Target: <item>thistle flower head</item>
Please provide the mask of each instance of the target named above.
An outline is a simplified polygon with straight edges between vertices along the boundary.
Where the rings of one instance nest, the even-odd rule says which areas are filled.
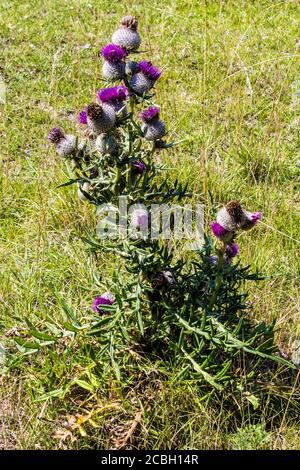
[[[120,26],[126,28],[136,31],[138,26],[138,21],[136,17],[134,16],[129,15],[125,16],[121,19]]]
[[[152,106],[140,113],[140,117],[143,122],[148,122],[155,118],[158,118],[159,116],[160,110],[161,109],[155,106]]]
[[[238,201],[230,201],[218,211],[216,218],[216,222],[220,225],[225,229],[229,231],[235,231],[239,229],[246,230],[251,229],[257,222],[261,217],[261,212],[252,213],[243,209],[241,205]]]
[[[106,313],[100,308],[101,306],[102,305],[113,305],[113,304],[115,301],[115,299],[113,295],[109,292],[106,292],[100,296],[97,296],[94,300],[92,305],[92,309],[97,313]]]
[[[145,163],[139,160],[138,159],[135,163],[134,161],[134,166],[133,164],[136,173],[141,174],[145,173],[146,167]]]
[[[123,101],[127,98],[129,94],[128,90],[125,86],[119,85],[121,86],[117,86],[100,90],[98,90],[97,94],[97,98],[102,102],[109,103],[113,103]]]
[[[60,142],[61,140],[65,138],[65,135],[62,129],[58,127],[54,127],[49,133],[48,136],[48,140],[52,143],[56,144]]]
[[[239,247],[237,243],[233,242],[232,242],[228,244],[225,251],[225,255],[229,258],[232,258],[236,256],[239,252]]]
[[[124,49],[114,44],[108,44],[102,48],[101,52],[104,59],[110,62],[115,63],[122,61],[128,54]]]
[[[161,76],[161,72],[159,69],[152,65],[152,63],[144,60],[138,63],[139,71],[143,73],[146,77],[153,81],[155,81]]]
[[[77,118],[78,122],[83,125],[87,124],[87,107],[85,107],[87,106],[83,107],[79,114]]]

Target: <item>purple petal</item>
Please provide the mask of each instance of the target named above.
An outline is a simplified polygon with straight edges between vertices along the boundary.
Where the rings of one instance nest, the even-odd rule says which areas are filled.
[[[229,244],[228,244],[226,248],[225,253],[226,254],[228,258],[232,258],[236,256],[239,252],[239,247],[237,243],[233,242]]]
[[[140,61],[138,65],[139,69],[140,73],[141,72],[152,81],[156,81],[161,75],[161,71],[159,69],[152,65],[152,63],[144,60],[142,61]]]
[[[114,44],[109,44],[105,46],[102,49],[101,53],[105,60],[115,63],[122,61],[128,54],[124,49]]]
[[[106,313],[99,307],[102,305],[113,305],[114,301],[106,295],[102,295],[95,298],[92,305],[92,309],[97,313]]]
[[[87,124],[87,107],[84,107],[79,114],[77,120],[78,118],[78,122],[83,125]]]
[[[147,122],[148,122],[157,117],[159,117],[160,109],[160,108],[153,106],[152,106],[140,113],[140,117],[142,121]]]
[[[261,212],[255,212],[257,213],[252,213],[250,217],[252,221],[253,225],[254,225],[260,220],[262,215]]]
[[[146,166],[144,162],[137,160],[134,164],[135,172],[139,174],[143,174],[146,169]]]
[[[217,222],[213,222],[211,225],[212,233],[213,231],[214,236],[218,238],[222,238],[226,236],[229,232],[228,230],[227,230],[218,223]]]
[[[58,127],[54,127],[49,133],[48,136],[48,140],[52,143],[56,144],[65,137],[65,135],[62,129]]]
[[[125,101],[129,94],[128,89],[124,86],[117,86],[115,87],[107,88],[100,90],[98,90],[97,94],[97,98],[102,102],[108,102],[112,103],[118,101]]]

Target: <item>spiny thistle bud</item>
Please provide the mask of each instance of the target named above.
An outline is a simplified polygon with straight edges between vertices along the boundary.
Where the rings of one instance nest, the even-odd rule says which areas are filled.
[[[138,72],[133,75],[130,82],[130,86],[138,95],[142,95],[146,93],[153,87],[160,76],[161,72],[150,62],[145,61],[141,61],[138,65]]]
[[[122,47],[128,51],[133,51],[138,49],[141,43],[141,39],[139,33],[137,32],[138,22],[137,18],[129,15],[122,18],[121,23],[119,28],[112,36],[112,42],[117,45]]]
[[[145,172],[146,168],[146,167],[145,163],[139,160],[138,160],[133,164],[134,168],[134,173],[137,174],[143,174]]]
[[[100,90],[98,90],[97,95],[98,100],[102,103],[106,103],[108,105],[112,106],[114,110],[117,114],[121,114],[123,116],[127,115],[128,113],[127,107],[125,106],[124,101],[128,98],[129,94],[128,89],[124,86],[120,85],[115,87],[107,88]]]
[[[106,312],[102,310],[101,311],[101,306],[106,305],[113,305],[115,301],[115,299],[113,295],[109,292],[106,292],[102,294],[102,295],[95,298],[92,305],[92,309],[97,313],[102,314]]]
[[[86,181],[86,182],[83,183],[83,185],[78,187],[78,196],[79,200],[83,202],[83,201],[87,201],[88,199],[83,192],[89,193],[91,187],[90,183]]]
[[[87,123],[89,127],[95,134],[99,134],[104,133],[110,130],[114,125],[116,120],[116,116],[115,112],[111,106],[96,104],[98,103],[92,103],[87,106],[86,115],[87,113]]]
[[[101,53],[105,60],[103,66],[102,71],[103,75],[107,80],[111,80],[120,79],[124,77],[125,73],[125,64],[124,60],[127,55],[126,51],[120,47],[114,44],[109,44],[102,48]]]
[[[58,154],[61,156],[65,157],[71,154],[76,150],[76,146],[77,140],[75,136],[70,134],[65,135],[62,129],[57,127],[58,128],[54,128],[49,132],[48,136],[48,140],[52,143],[56,145],[56,149]]]
[[[153,141],[161,139],[165,135],[166,131],[164,123],[159,119],[160,108],[153,106],[139,114],[141,119],[145,124],[143,130],[145,139],[149,141]]]
[[[103,133],[103,134],[98,135],[95,142],[95,147],[100,153],[105,154],[112,154],[116,151],[118,147],[118,143],[113,135]]]

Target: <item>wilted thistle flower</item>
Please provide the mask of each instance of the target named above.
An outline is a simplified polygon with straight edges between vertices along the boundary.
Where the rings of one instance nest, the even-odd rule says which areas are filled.
[[[143,127],[144,135],[145,139],[149,141],[154,141],[160,139],[165,135],[166,131],[164,123],[159,119],[160,108],[153,106],[140,113],[140,118],[145,124],[144,129]]]
[[[146,167],[145,163],[139,160],[138,160],[133,164],[134,168],[134,173],[137,174],[143,174],[145,172],[146,168]]]
[[[149,216],[148,212],[146,209],[142,208],[136,208],[132,211],[131,216],[131,223],[133,227],[142,230],[144,230],[148,228]]]
[[[116,116],[115,112],[111,106],[96,104],[98,103],[92,103],[87,106],[86,114],[87,116],[87,122],[88,126],[95,134],[99,134],[104,133],[110,130],[114,125],[116,120]]]
[[[97,95],[98,100],[102,103],[106,103],[106,104],[111,106],[117,114],[120,113],[124,116],[128,114],[128,110],[124,103],[124,101],[128,98],[129,94],[128,89],[124,86],[120,85],[115,87],[107,88],[100,90],[98,90]]]
[[[137,30],[138,25],[138,21],[136,17],[129,15],[122,18],[119,29],[113,33],[112,38],[112,42],[117,45],[122,47],[128,51],[133,51],[138,49],[141,43],[141,39],[139,34]]]
[[[103,64],[102,72],[104,77],[108,80],[122,79],[125,74],[125,64],[124,60],[127,55],[126,51],[120,47],[114,44],[109,44],[102,48],[101,53],[105,60]]]
[[[130,85],[131,89],[135,91],[138,95],[142,95],[150,90],[154,86],[156,81],[157,81],[161,74],[160,70],[154,66],[153,66],[151,62],[148,62],[144,60],[138,63],[138,72],[133,75],[130,81]]]
[[[113,295],[109,292],[105,292],[100,296],[96,297],[93,302],[92,308],[95,312],[101,314],[106,312],[102,310],[101,309],[101,305],[113,305],[115,301],[115,299]]]
[[[98,135],[95,142],[95,146],[96,150],[97,150],[103,154],[112,154],[117,150],[118,146],[118,145],[117,141],[113,135],[104,133],[99,135]]]
[[[221,225],[225,229],[229,231],[234,231],[238,229],[246,230],[252,228],[257,222],[261,217],[261,212],[252,213],[247,211],[242,208],[240,203],[236,201],[231,201],[223,207],[218,211],[216,219],[217,223]]]
[[[76,145],[77,141],[76,136],[69,134],[66,135],[61,128],[56,127],[51,130],[48,135],[48,140],[52,143],[56,145],[56,149],[58,154],[61,156],[65,157],[73,153],[76,149]]]

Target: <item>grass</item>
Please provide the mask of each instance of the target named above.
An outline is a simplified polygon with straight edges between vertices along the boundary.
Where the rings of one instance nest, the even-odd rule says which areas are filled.
[[[0,7],[1,45],[1,74],[7,89],[5,105],[1,105],[1,153],[2,157],[0,254],[1,258],[0,313],[1,342],[9,352],[13,352],[13,335],[22,334],[22,322],[16,322],[15,317],[32,319],[36,312],[56,318],[61,315],[61,297],[83,315],[89,311],[92,299],[97,290],[92,274],[96,264],[104,279],[113,270],[113,262],[106,258],[96,262],[88,256],[80,237],[95,227],[92,209],[78,202],[75,187],[56,189],[70,175],[64,163],[57,158],[45,139],[49,128],[58,125],[70,130],[76,129],[76,113],[94,94],[101,85],[98,50],[107,41],[122,15],[129,12],[139,17],[144,50],[165,69],[158,88],[157,100],[172,137],[189,139],[165,157],[169,166],[171,176],[190,183],[195,194],[204,199],[207,217],[212,208],[230,199],[240,199],[250,210],[262,209],[264,216],[259,228],[240,240],[242,262],[260,270],[266,277],[264,282],[249,288],[254,320],[277,321],[277,342],[282,352],[289,356],[294,339],[299,338],[299,202],[299,68],[298,1],[169,1],[115,2],[100,0],[40,0],[25,2],[3,0]],[[263,413],[258,418],[251,404],[237,415],[227,406],[227,397],[220,397],[217,407],[200,399],[195,383],[176,382],[172,375],[159,373],[153,364],[129,387],[120,388],[112,379],[109,384],[101,382],[101,371],[95,371],[84,355],[84,345],[80,345],[77,360],[58,350],[47,356],[30,357],[9,374],[2,374],[0,397],[0,447],[7,448],[182,448],[248,448],[295,449],[300,447],[299,427],[289,416],[289,408],[296,399],[290,395],[281,414],[271,407],[267,396]],[[91,390],[85,390],[77,384],[62,398],[42,395],[64,386],[67,380],[86,375],[94,384]],[[83,420],[90,412],[91,419],[71,433],[63,424],[65,420]],[[236,402],[236,410],[244,409]]]

